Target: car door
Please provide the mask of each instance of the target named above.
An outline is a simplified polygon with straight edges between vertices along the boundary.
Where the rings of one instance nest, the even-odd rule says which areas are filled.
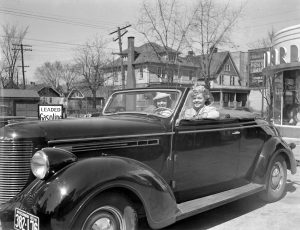
[[[263,129],[263,128],[267,129],[269,127],[259,127],[254,121],[252,124],[246,123],[242,124],[243,128],[242,130],[241,145],[239,158],[238,171],[238,177],[246,183],[248,183],[251,178],[251,177],[255,163],[258,159],[263,146],[268,136],[264,130]]]
[[[237,178],[238,157],[240,144],[241,132],[237,120],[228,119],[225,120],[182,121],[176,128],[173,145],[174,147],[174,167],[175,195],[179,202],[180,202],[215,193],[234,187],[235,181]]]

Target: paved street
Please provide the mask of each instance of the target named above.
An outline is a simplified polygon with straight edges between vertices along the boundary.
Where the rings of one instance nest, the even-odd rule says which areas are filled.
[[[287,192],[285,197],[281,200],[277,202],[268,204],[262,202],[255,196],[248,197],[240,200],[215,209],[181,221],[169,227],[165,228],[167,230],[179,230],[183,229],[188,230],[199,230],[203,229],[218,230],[234,230],[238,229],[247,230],[287,230],[285,229],[294,230],[300,229],[300,167],[298,167],[298,172],[294,175],[288,174]],[[144,227],[142,229],[148,229],[150,228]]]

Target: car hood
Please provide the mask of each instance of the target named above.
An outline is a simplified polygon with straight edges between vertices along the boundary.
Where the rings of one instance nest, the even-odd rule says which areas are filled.
[[[102,137],[115,136],[132,135],[163,132],[167,130],[160,119],[148,116],[116,115],[114,116],[105,116],[94,118],[70,119],[47,121],[36,121],[16,123],[7,126],[0,129],[0,136],[5,137],[22,139],[26,138],[44,138],[47,140],[51,140],[70,139],[81,138]]]

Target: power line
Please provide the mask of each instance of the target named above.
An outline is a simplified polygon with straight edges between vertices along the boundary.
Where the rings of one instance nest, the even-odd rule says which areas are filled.
[[[84,18],[72,17],[66,17],[61,15],[55,14],[50,14],[47,12],[46,14],[42,12],[37,13],[37,12],[21,9],[14,8],[8,7],[2,7],[3,10],[7,10],[18,11],[23,13],[25,13],[23,12],[32,14],[45,16],[47,13],[47,16],[53,17],[58,19],[69,20],[86,23],[88,23],[92,20],[90,19],[91,20],[82,19]],[[98,22],[112,25],[113,26],[116,24],[111,23],[111,21],[96,19],[95,18],[91,21],[96,22]],[[88,20],[89,22],[87,22]]]
[[[66,19],[62,19],[53,17],[40,15],[36,14],[27,13],[19,11],[7,10],[0,9],[0,13],[7,14],[24,17],[37,19],[41,20],[54,22],[61,23],[78,26],[94,28],[99,29],[105,29],[110,28],[107,26],[101,26],[93,24],[89,24],[87,23],[74,21]]]
[[[77,46],[85,47],[87,45],[77,43],[73,43],[63,42],[57,41],[45,40],[39,39],[29,38],[25,38],[22,40],[26,40],[33,41],[42,42],[61,45]],[[111,51],[116,49],[105,47],[103,49],[109,50]],[[0,37],[8,37],[6,36],[0,35]],[[95,45],[94,47],[96,47]]]

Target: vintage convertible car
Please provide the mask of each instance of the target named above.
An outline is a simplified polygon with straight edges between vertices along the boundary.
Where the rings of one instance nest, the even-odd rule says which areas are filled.
[[[0,131],[0,220],[3,229],[31,230],[46,229],[138,229],[138,221],[142,216],[154,230],[162,228],[182,219],[216,207],[240,198],[256,193],[265,200],[271,202],[277,201],[285,195],[287,168],[294,174],[296,170],[296,164],[291,147],[283,141],[276,129],[265,121],[244,115],[234,117],[222,114],[219,119],[186,120],[181,117],[186,108],[190,107],[190,88],[147,88],[142,89],[123,90],[113,93],[103,110],[103,116],[89,118],[19,123],[5,126]],[[159,94],[167,95],[170,101],[167,108],[155,107],[152,100]]]

